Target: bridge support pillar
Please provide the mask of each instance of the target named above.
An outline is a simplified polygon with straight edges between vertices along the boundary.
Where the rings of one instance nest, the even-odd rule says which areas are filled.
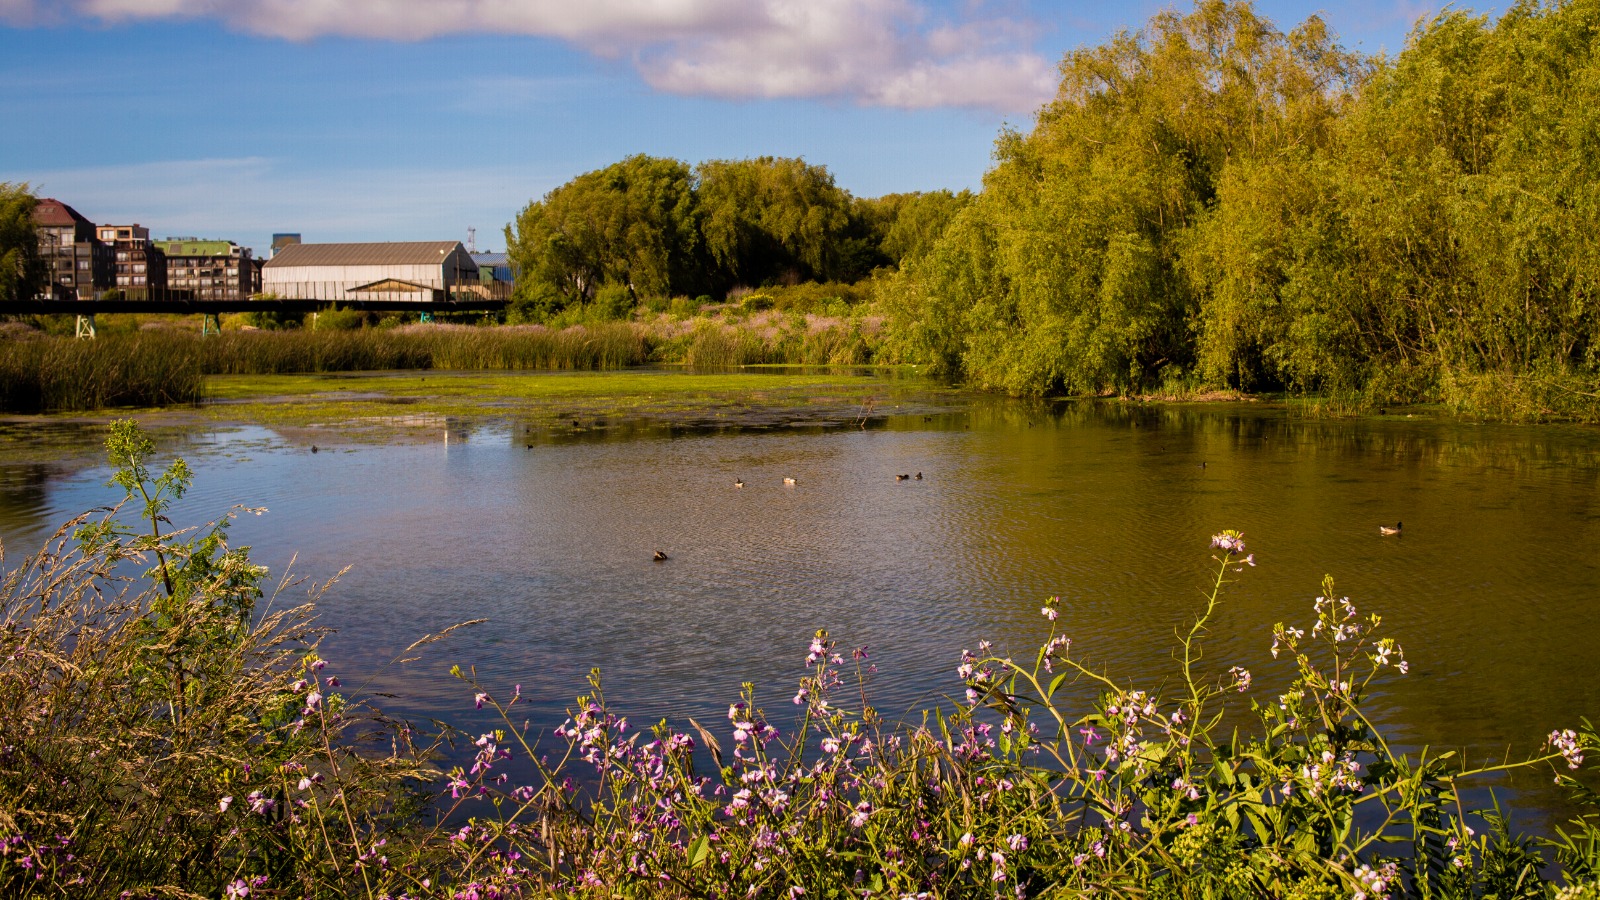
[[[213,313],[204,313],[202,317],[202,337],[212,334],[220,335],[220,321],[219,314]]]
[[[77,315],[75,326],[75,338],[83,339],[84,338],[92,339],[96,337],[95,320],[93,314],[89,315]]]

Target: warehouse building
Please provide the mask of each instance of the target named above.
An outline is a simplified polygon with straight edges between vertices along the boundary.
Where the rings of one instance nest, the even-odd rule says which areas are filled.
[[[323,244],[292,244],[282,247],[262,267],[262,290],[265,295],[286,299],[440,302],[473,290],[479,282],[479,269],[463,245],[458,241]]]

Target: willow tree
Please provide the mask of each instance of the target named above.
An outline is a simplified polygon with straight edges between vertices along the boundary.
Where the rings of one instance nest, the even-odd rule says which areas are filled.
[[[505,233],[510,258],[524,273],[521,291],[546,291],[556,296],[554,304],[589,301],[605,285],[620,285],[636,296],[695,292],[701,270],[698,219],[690,168],[680,161],[636,155],[607,167],[578,176],[525,207]]]
[[[1345,209],[1361,242],[1355,275],[1371,301],[1370,319],[1381,329],[1373,336],[1394,356],[1420,360],[1446,397],[1491,374],[1499,386],[1519,376],[1592,379],[1600,362],[1600,322],[1595,305],[1600,268],[1600,111],[1593,102],[1600,85],[1600,1],[1562,3],[1519,2],[1493,25],[1485,18],[1448,10],[1420,27],[1403,53],[1375,79],[1348,123]]]
[[[921,283],[896,289],[916,299],[899,303],[895,325],[909,345],[925,347],[931,361],[954,361],[977,384],[1018,392],[1130,390],[1194,366],[1206,295],[1182,263],[1194,229],[1210,214],[1229,168],[1323,141],[1353,70],[1352,59],[1335,45],[1322,22],[1314,17],[1290,34],[1282,33],[1245,3],[1205,0],[1186,15],[1163,11],[1138,32],[1122,32],[1102,46],[1074,51],[1063,60],[1059,90],[1030,133],[1003,133],[981,196],[957,217],[936,248],[909,275]]]
[[[756,159],[707,161],[696,167],[696,192],[702,213],[701,225],[705,248],[726,286],[836,279],[845,273],[841,250],[852,232],[852,202],[849,194],[838,187],[825,167],[807,164],[802,159],[762,157]]]

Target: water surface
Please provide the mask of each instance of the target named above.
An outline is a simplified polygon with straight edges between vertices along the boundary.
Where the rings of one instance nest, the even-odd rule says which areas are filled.
[[[450,664],[472,665],[489,686],[523,685],[535,727],[557,724],[592,666],[602,668],[609,698],[637,721],[715,719],[748,680],[772,711],[788,706],[811,633],[825,627],[847,646],[871,646],[876,705],[894,715],[961,693],[954,672],[960,651],[982,639],[1024,653],[1049,633],[1040,602],[1060,594],[1063,626],[1083,653],[1114,675],[1153,687],[1171,674],[1174,631],[1193,619],[1213,571],[1207,539],[1226,527],[1244,531],[1259,563],[1229,588],[1205,660],[1214,671],[1247,665],[1264,700],[1291,675],[1268,655],[1272,623],[1312,624],[1311,602],[1325,573],[1404,645],[1412,674],[1382,683],[1372,708],[1402,746],[1464,749],[1476,762],[1535,752],[1546,733],[1600,713],[1600,433],[1588,428],[1495,426],[1426,419],[1309,420],[1259,405],[1150,406],[1088,402],[1032,403],[973,398],[945,401],[942,413],[878,416],[867,427],[667,430],[625,426],[532,436],[513,421],[453,429],[451,439],[328,447],[313,455],[304,439],[253,426],[192,428],[177,441],[198,475],[175,520],[192,522],[238,502],[269,507],[234,530],[259,562],[321,578],[353,565],[322,606],[323,621],[337,629],[326,650],[350,684],[375,671],[396,712],[478,726],[468,689],[446,676]],[[31,424],[0,431],[0,440],[51,447],[36,460],[0,464],[0,536],[12,557],[38,544],[62,518],[111,500],[106,470],[58,461],[91,452],[97,429]],[[490,622],[456,634],[415,664],[383,668],[416,637],[476,617]],[[1553,817],[1562,809],[1545,775],[1500,784],[1520,805]],[[1404,520],[1402,537],[1380,537],[1377,526]]]

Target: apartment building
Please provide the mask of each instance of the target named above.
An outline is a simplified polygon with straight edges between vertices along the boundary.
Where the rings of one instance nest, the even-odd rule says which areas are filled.
[[[152,242],[165,258],[167,290],[176,296],[186,296],[196,300],[228,300],[247,299],[259,290],[258,270],[252,258],[252,251],[228,240],[203,240],[193,237],[169,237],[165,240]]]
[[[33,214],[37,235],[40,257],[46,268],[47,278],[38,295],[42,299],[69,300],[91,300],[112,284],[114,259],[112,249],[97,238],[95,225],[69,205],[53,198],[42,198],[36,203]]]
[[[137,224],[129,225],[102,225],[97,228],[98,240],[111,246],[115,255],[114,287],[131,299],[146,299],[156,295],[164,295],[167,291],[165,256],[150,240],[148,229]]]

